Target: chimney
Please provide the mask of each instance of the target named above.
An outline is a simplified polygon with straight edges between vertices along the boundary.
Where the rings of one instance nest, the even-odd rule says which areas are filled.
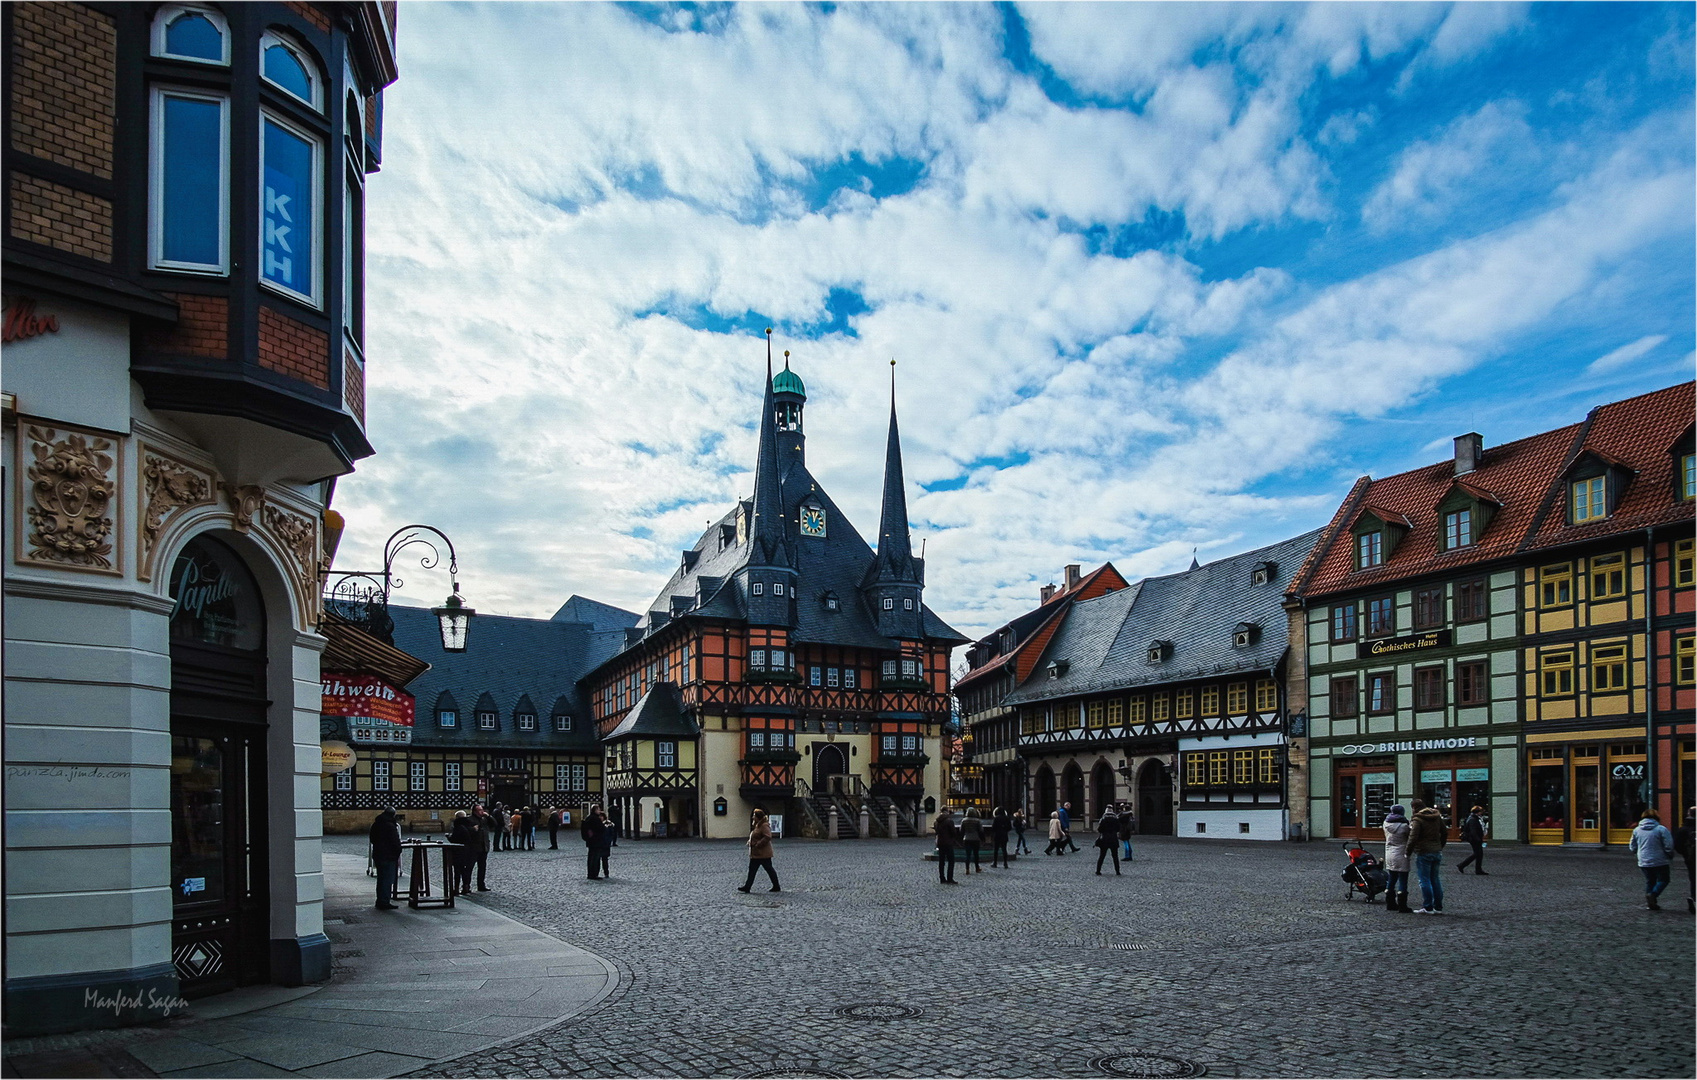
[[[1482,458],[1482,436],[1474,431],[1454,438],[1454,472],[1457,477],[1473,472],[1480,466]]]
[[[1065,581],[1066,582],[1065,589],[1070,590],[1077,586],[1080,580],[1080,564],[1069,564],[1064,567]]]
[[[1052,598],[1056,591],[1056,586],[1051,582],[1040,589],[1041,604],[1046,604]]]

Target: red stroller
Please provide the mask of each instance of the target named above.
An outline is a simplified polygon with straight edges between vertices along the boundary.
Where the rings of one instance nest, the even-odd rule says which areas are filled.
[[[1350,863],[1341,875],[1348,887],[1345,899],[1352,899],[1357,892],[1363,893],[1370,904],[1387,887],[1387,876],[1379,859],[1352,841],[1343,847]]]

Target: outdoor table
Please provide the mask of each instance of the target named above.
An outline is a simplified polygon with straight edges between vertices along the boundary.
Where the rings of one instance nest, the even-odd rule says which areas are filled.
[[[402,844],[403,849],[411,849],[413,853],[407,902],[409,907],[416,908],[429,906],[456,907],[455,878],[452,861],[452,851],[462,845],[438,841],[409,841]],[[434,848],[442,851],[443,884],[442,896],[433,894],[430,878],[428,851]]]

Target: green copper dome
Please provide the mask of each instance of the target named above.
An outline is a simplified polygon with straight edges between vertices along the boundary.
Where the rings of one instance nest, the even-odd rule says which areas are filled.
[[[790,370],[786,362],[786,367],[775,375],[772,382],[772,389],[775,394],[784,393],[791,393],[805,398],[806,394],[804,384],[801,378]]]

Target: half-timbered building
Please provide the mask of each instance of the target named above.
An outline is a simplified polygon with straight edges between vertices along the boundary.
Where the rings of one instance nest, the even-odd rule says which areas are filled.
[[[752,498],[738,503],[680,555],[679,565],[617,654],[585,677],[588,705],[608,752],[608,798],[628,834],[733,836],[745,833],[750,810],[762,806],[790,830],[821,831],[835,818],[841,835],[858,832],[861,809],[871,810],[869,828],[887,832],[894,808],[900,832],[913,826],[917,812],[942,792],[941,728],[950,721],[949,653],[965,639],[923,605],[925,565],[911,550],[895,404],[892,396],[878,547],[871,549],[807,468],[804,452],[805,386],[787,363],[766,385]]]
[[[1019,747],[1029,769],[1030,812],[1041,821],[1060,803],[1071,803],[1074,818],[1093,821],[1112,803],[1133,802],[1140,833],[1284,839],[1290,829],[1285,781],[1288,726],[1284,690],[1288,622],[1283,607],[1283,584],[1311,551],[1317,531],[1256,550],[1070,603],[1027,678],[1004,699],[1019,713]]]

